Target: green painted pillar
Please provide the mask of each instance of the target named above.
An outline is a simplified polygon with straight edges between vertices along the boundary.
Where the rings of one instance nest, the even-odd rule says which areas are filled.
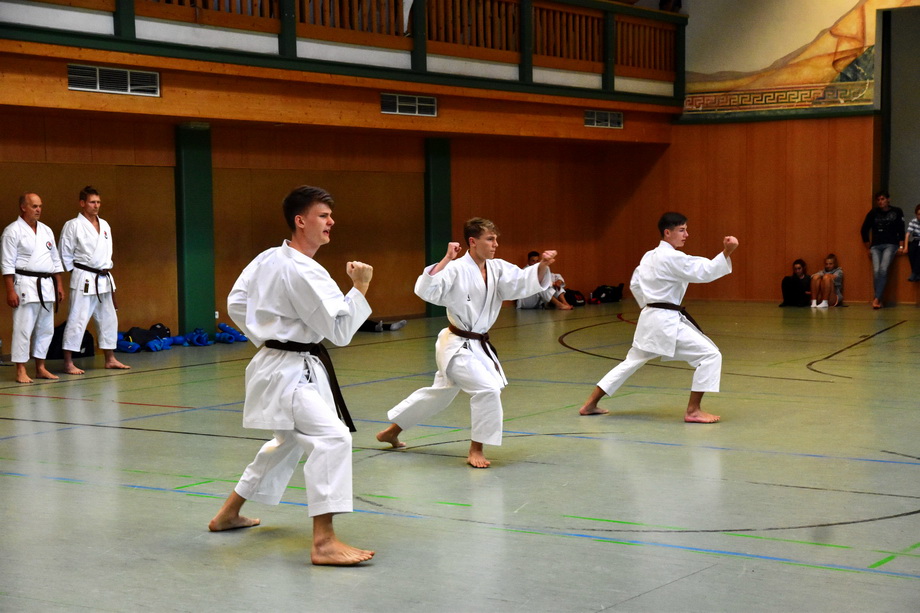
[[[210,333],[215,332],[215,279],[211,136],[209,123],[190,123],[178,126],[176,133],[176,159],[175,176],[176,198],[176,219],[179,334],[185,334],[199,327]]]
[[[296,17],[295,0],[279,0],[280,17],[279,50],[279,55],[286,57],[296,58],[297,54],[296,41],[297,43],[296,24]]]
[[[426,266],[441,260],[446,252],[447,244],[452,240],[452,230],[450,158],[450,140],[445,138],[428,138],[425,143],[425,157],[426,161],[425,176],[425,240]],[[446,308],[426,303],[426,315],[431,317],[446,315]]]
[[[521,0],[519,5],[520,17],[520,29],[519,33],[520,39],[520,49],[519,79],[522,83],[533,84],[533,78],[534,25],[533,0]]]
[[[114,13],[113,17],[114,21],[114,30],[115,36],[119,38],[132,40],[136,38],[135,11],[134,0],[116,0]]]
[[[411,67],[412,71],[422,73],[427,72],[427,9],[425,0],[418,0],[413,2],[411,10],[412,35],[413,45],[411,52]]]
[[[615,91],[616,38],[616,27],[615,14],[609,11],[604,13],[603,30],[603,60],[602,89],[607,92],[612,93]]]

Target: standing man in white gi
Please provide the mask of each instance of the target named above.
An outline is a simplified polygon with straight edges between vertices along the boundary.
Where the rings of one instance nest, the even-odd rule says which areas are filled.
[[[415,284],[415,294],[429,303],[446,307],[450,325],[439,333],[436,345],[437,372],[432,386],[417,390],[387,413],[392,425],[377,434],[377,439],[398,448],[406,445],[397,439],[400,432],[444,410],[461,390],[471,395],[471,441],[467,463],[476,468],[488,468],[490,463],[483,454],[483,444],[501,445],[503,415],[500,394],[507,381],[487,333],[498,317],[503,301],[527,297],[549,288],[552,279],[548,267],[555,261],[556,251],[543,251],[538,265],[522,269],[508,262],[494,258],[498,243],[498,230],[491,221],[475,217],[466,222],[463,232],[469,251],[458,259],[461,250],[460,243],[450,242],[442,261],[425,269]]]
[[[126,369],[131,368],[115,358],[114,352],[117,342],[117,317],[114,297],[115,285],[110,271],[112,267],[113,240],[110,225],[99,216],[101,198],[97,190],[87,185],[79,194],[80,214],[66,222],[61,232],[59,247],[64,269],[71,272],[70,308],[63,336],[62,346],[65,374],[80,375],[85,372],[73,364],[73,353],[81,350],[84,334],[90,318],[96,318],[99,348],[103,351],[106,369]]]
[[[730,255],[738,246],[738,240],[732,236],[723,237],[723,251],[712,259],[690,256],[680,251],[689,236],[686,217],[679,213],[668,212],[659,219],[658,226],[662,239],[658,247],[645,254],[633,274],[630,289],[642,310],[637,324],[632,346],[625,359],[601,380],[579,411],[580,415],[608,414],[608,410],[598,407],[597,403],[606,395],[611,395],[637,370],[652,358],[660,357],[665,361],[685,361],[695,368],[689,401],[684,417],[686,423],[716,423],[721,417],[701,411],[701,402],[704,392],[719,392],[722,358],[717,346],[703,334],[699,327],[680,304],[690,283],[708,283],[728,274],[732,271]]]
[[[52,230],[39,221],[43,206],[41,198],[37,194],[29,192],[19,197],[20,215],[17,220],[5,228],[0,239],[0,259],[7,292],[7,304],[13,308],[13,336],[11,348],[11,360],[16,366],[16,381],[23,384],[32,382],[26,371],[26,365],[31,354],[36,360],[36,378],[59,379],[45,367],[45,359],[53,334],[54,306],[65,299],[60,274],[63,270]]]
[[[365,297],[373,272],[372,266],[357,261],[347,263],[346,269],[355,286],[344,296],[327,271],[312,258],[321,246],[330,242],[333,200],[325,190],[304,185],[292,191],[283,202],[284,217],[292,232],[291,239],[258,255],[243,271],[228,297],[228,311],[233,321],[259,349],[247,368],[243,427],[274,430],[274,438],[263,446],[215,517],[208,524],[212,532],[258,525],[260,520],[238,514],[246,499],[277,505],[304,452],[308,456],[304,466],[309,514],[313,519],[312,563],[318,565],[355,565],[370,559],[375,552],[352,547],[338,540],[333,529],[333,514],[352,512],[352,441],[349,429],[353,430],[327,351],[320,343],[325,337],[337,346],[346,345],[372,311]]]

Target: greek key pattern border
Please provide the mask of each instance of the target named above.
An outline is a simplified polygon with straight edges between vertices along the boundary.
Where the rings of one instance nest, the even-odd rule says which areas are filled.
[[[705,92],[697,94],[690,94],[685,97],[684,114],[755,111],[839,107],[854,105],[865,105],[873,102],[874,90],[874,80],[838,83],[806,85],[792,87],[716,92]]]

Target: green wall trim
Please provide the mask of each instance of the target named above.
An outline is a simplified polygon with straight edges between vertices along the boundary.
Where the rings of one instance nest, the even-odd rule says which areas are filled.
[[[686,23],[677,25],[675,36],[675,46],[676,50],[675,67],[674,96],[680,99],[684,99],[686,92]]]
[[[176,165],[175,169],[178,302],[179,324],[178,333],[185,334],[199,327],[210,333],[215,332],[215,275],[211,132],[208,124],[183,124],[176,127]]]
[[[603,60],[602,89],[607,92],[613,93],[615,88],[616,35],[616,24],[612,13],[604,13],[603,27],[604,31],[603,40],[604,38]]]
[[[440,261],[446,252],[447,245],[452,239],[451,180],[451,165],[450,140],[443,138],[427,138],[425,142],[425,179],[424,183],[425,201],[425,242],[426,266]],[[426,317],[446,316],[446,308],[426,303]]]
[[[413,71],[400,69],[259,54],[240,51],[199,48],[171,43],[136,39],[127,41],[103,35],[62,31],[3,23],[3,38],[15,40],[171,58],[234,64],[254,67],[291,70],[405,82],[568,97],[668,106],[683,106],[683,97],[662,96],[621,92],[615,93],[592,89],[523,83],[486,78]]]

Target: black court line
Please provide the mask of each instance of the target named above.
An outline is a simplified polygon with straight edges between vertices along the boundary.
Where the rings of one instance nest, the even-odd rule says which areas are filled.
[[[563,346],[573,351],[594,357],[621,362],[625,360],[622,358],[617,358],[584,350],[569,344],[565,340],[568,335],[594,327],[616,323],[616,321],[608,321],[571,330],[560,336],[557,340]],[[723,372],[722,374],[726,376],[736,376],[746,378],[766,379],[771,380],[792,381],[812,383],[833,383],[833,381],[792,377],[781,377],[743,373]],[[693,372],[694,369],[687,367],[667,365],[656,362],[649,362],[645,366],[675,370]],[[622,313],[616,316],[621,321],[633,323],[623,318]]]
[[[221,438],[249,440],[254,440],[264,442],[269,439],[265,437],[253,437],[196,432],[168,430],[164,429],[143,428],[117,425],[97,424],[70,422],[48,420],[30,419],[7,417],[0,417],[0,420],[65,426],[72,427],[86,427],[138,431],[143,432],[162,433]]]
[[[902,324],[906,323],[906,320],[902,320],[871,335],[867,336],[856,342],[826,356],[813,361],[806,365],[809,370],[829,376],[848,379],[853,378],[848,376],[829,373],[819,370],[813,366],[819,362],[825,361],[830,359],[878,336]]]

